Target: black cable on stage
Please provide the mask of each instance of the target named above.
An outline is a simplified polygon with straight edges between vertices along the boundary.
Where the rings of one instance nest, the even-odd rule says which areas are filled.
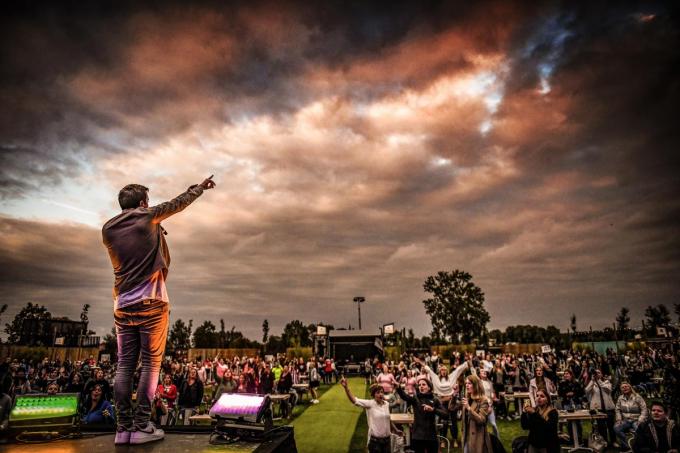
[[[25,439],[22,437],[29,435],[33,436],[40,435],[40,432],[25,432],[27,433],[22,433],[16,436],[15,439],[18,443],[29,444],[41,444],[48,443],[61,440],[70,439],[74,439],[82,437],[76,433],[72,433],[61,435],[58,434],[54,437],[52,437],[51,433],[46,433],[48,437],[41,439],[37,440],[33,440]]]

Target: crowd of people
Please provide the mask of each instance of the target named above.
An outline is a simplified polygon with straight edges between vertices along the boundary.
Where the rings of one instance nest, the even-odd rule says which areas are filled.
[[[414,416],[413,445],[416,452],[438,451],[437,441],[446,438],[449,429],[455,447],[460,442],[465,452],[490,452],[499,435],[496,419],[521,419],[521,426],[528,431],[528,450],[559,452],[560,436],[571,443],[585,444],[580,421],[570,421],[562,427],[558,421],[558,410],[568,411],[583,410],[590,414],[603,414],[595,423],[595,430],[611,446],[625,451],[633,447],[638,451],[662,451],[658,445],[678,448],[678,410],[680,398],[680,372],[677,352],[650,349],[618,353],[610,350],[605,353],[566,351],[541,354],[489,354],[481,355],[453,352],[448,365],[435,353],[420,358],[412,354],[404,354],[399,361],[381,363],[377,360],[366,360],[363,372],[371,386],[372,401],[356,398],[343,381],[350,401],[368,411],[370,451],[385,451],[385,413],[412,412]],[[651,411],[662,409],[664,416],[655,418]],[[661,439],[660,426],[669,432]],[[650,445],[646,438],[657,442]]]
[[[266,359],[259,357],[227,357],[164,360],[152,407],[152,419],[159,425],[189,424],[192,415],[206,412],[223,393],[276,394],[289,394],[290,398],[281,404],[281,412],[287,417],[300,396],[293,386],[305,382],[304,391],[310,393],[310,402],[315,405],[319,403],[317,390],[322,383],[338,382],[339,372],[333,359],[320,359],[286,358],[283,354]],[[89,359],[76,361],[60,360],[51,361],[46,358],[38,362],[7,358],[0,368],[0,381],[3,385],[0,400],[0,413],[5,429],[13,401],[17,395],[74,393],[79,395],[79,413],[82,423],[115,425],[116,418],[113,393],[117,364],[107,361],[98,361],[91,355]],[[133,392],[138,388],[140,372],[139,368],[133,377]]]
[[[302,391],[310,393],[310,403],[319,404],[317,390],[322,382],[329,383],[337,379],[338,372],[334,360],[330,359],[320,360],[313,358],[306,360],[301,357],[288,358],[282,355],[265,359],[258,357],[242,357],[205,359],[170,361],[165,361],[162,366],[162,379],[157,388],[155,402],[155,421],[162,425],[180,422],[187,423],[188,417],[197,412],[205,412],[206,408],[214,403],[225,393],[268,394],[288,394],[289,399],[280,403],[282,415],[289,416],[291,410],[297,403]],[[295,386],[304,382],[304,389]]]
[[[345,363],[340,364],[331,358],[271,357],[223,357],[167,360],[163,362],[152,408],[152,418],[157,425],[187,424],[192,415],[206,412],[223,393],[289,394],[290,398],[281,407],[282,416],[287,416],[298,401],[300,388],[310,392],[310,403],[319,403],[317,389],[323,383],[342,382],[350,401],[368,411],[370,451],[386,451],[386,439],[394,429],[389,422],[390,413],[413,412],[412,445],[416,452],[438,451],[438,442],[450,432],[454,447],[460,443],[465,453],[491,452],[499,434],[496,419],[520,419],[521,426],[528,431],[528,449],[549,453],[559,451],[561,430],[564,438],[575,430],[579,438],[569,440],[583,443],[581,422],[559,426],[557,410],[585,409],[603,413],[607,417],[596,420],[597,431],[611,446],[643,452],[669,451],[678,447],[678,410],[680,398],[680,372],[678,354],[649,348],[638,351],[597,353],[569,351],[540,354],[489,354],[481,355],[453,352],[447,364],[435,353],[422,355],[405,354],[397,361],[367,359],[363,364],[363,373],[370,385],[371,400],[361,399],[352,394],[342,375]],[[81,361],[34,361],[9,359],[0,365],[0,429],[6,430],[9,411],[16,395],[75,393],[79,395],[81,423],[115,425],[116,417],[112,396],[117,364],[91,357]],[[528,395],[524,402],[511,396],[520,393]],[[138,384],[138,371],[133,378],[133,389]]]

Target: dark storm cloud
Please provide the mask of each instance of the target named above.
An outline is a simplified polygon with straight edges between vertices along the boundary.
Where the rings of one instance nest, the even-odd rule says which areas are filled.
[[[110,267],[102,248],[99,231],[79,225],[66,225],[18,220],[0,217],[0,285],[3,289],[3,302],[8,304],[8,311],[3,317],[3,322],[11,321],[16,313],[30,301],[47,307],[54,316],[66,316],[76,320],[84,303],[92,304],[90,317],[98,332],[103,334],[109,331],[112,324],[110,294]]]
[[[679,292],[675,277],[680,264],[677,135],[673,114],[678,102],[678,27],[674,12],[653,4],[604,6],[546,2],[529,4],[432,2],[384,10],[361,2],[280,7],[272,4],[136,6],[108,11],[49,9],[4,18],[0,96],[9,108],[2,111],[0,192],[5,199],[29,198],[36,187],[80,183],[80,174],[94,171],[114,202],[115,189],[132,180],[149,184],[153,201],[169,199],[206,172],[214,173],[219,185],[184,213],[165,223],[174,259],[168,283],[174,316],[199,322],[221,318],[256,339],[263,317],[269,317],[273,332],[295,317],[344,325],[354,321],[353,296],[366,295],[365,320],[373,325],[389,319],[426,334],[429,326],[421,304],[423,279],[439,270],[461,268],[470,271],[486,294],[493,327],[529,322],[565,325],[572,311],[598,326],[608,325],[623,304],[639,319],[646,304],[674,302]],[[91,318],[104,334],[110,324],[110,268],[96,228],[3,218],[0,257],[2,291],[15,312],[28,300],[48,304],[54,313],[75,317],[85,301],[96,307]]]
[[[139,146],[140,141],[155,140],[191,127],[199,114],[203,121],[230,122],[261,113],[288,113],[307,103],[322,87],[310,86],[304,74],[319,67],[348,74],[344,95],[372,98],[406,87],[425,84],[444,71],[471,67],[461,48],[474,43],[482,52],[501,48],[510,26],[498,27],[497,19],[521,15],[520,9],[497,2],[474,5],[435,2],[385,9],[360,3],[300,6],[283,9],[264,3],[225,7],[207,2],[188,8],[176,2],[162,9],[137,3],[105,8],[91,6],[64,8],[52,5],[34,9],[17,7],[4,16],[2,27],[0,97],[5,107],[0,115],[0,135],[6,156],[16,149],[32,149],[41,156],[47,184],[59,182],[64,159],[91,161],[107,153],[116,153]],[[446,49],[446,36],[433,48],[443,57],[411,67],[404,61],[414,54],[408,43],[413,41],[422,43],[452,27],[465,37]],[[21,180],[27,179],[26,166],[15,165],[16,158],[4,156],[1,192],[10,197],[23,193]],[[398,50],[387,62],[388,66],[372,66],[375,55],[383,55]],[[357,61],[364,62],[361,70],[352,77],[352,67]]]
[[[515,162],[549,184],[550,177],[568,172],[581,173],[580,183],[591,183],[590,187],[571,187],[574,200],[600,202],[603,208],[619,210],[619,214],[633,216],[638,211],[651,211],[651,215],[664,218],[669,209],[674,212],[674,195],[680,188],[677,146],[679,136],[673,115],[680,100],[680,85],[677,17],[670,11],[645,3],[639,8],[583,6],[582,10],[563,12],[561,17],[569,17],[560,24],[560,33],[567,33],[560,58],[549,80],[554,89],[544,97],[552,100],[552,106],[560,105],[562,116],[552,118],[544,105],[545,98],[532,94],[528,88],[508,92],[499,115],[510,117],[527,113],[535,126],[520,137],[507,137],[521,144]],[[526,68],[533,66],[522,59],[513,71],[522,78]],[[653,19],[641,22],[639,15],[654,13]],[[532,121],[542,116],[542,121]]]
[[[610,8],[584,6],[582,10],[556,11],[552,17],[557,29],[545,34],[540,29],[531,40],[533,51],[513,65],[504,101],[498,114],[498,127],[490,138],[503,146],[518,148],[513,158],[523,178],[504,188],[512,193],[509,205],[516,205],[523,198],[537,208],[540,221],[552,225],[573,228],[575,235],[562,230],[542,251],[540,235],[533,239],[535,246],[517,254],[512,260],[516,271],[540,275],[542,279],[577,279],[601,290],[598,300],[599,307],[607,306],[605,294],[615,295],[638,312],[654,298],[670,304],[679,290],[672,273],[680,266],[676,216],[680,184],[676,146],[679,137],[673,117],[678,101],[677,46],[678,36],[677,19],[670,11],[652,6],[654,17],[646,21],[639,20],[640,15],[650,13],[648,4],[636,9],[627,6]],[[552,62],[549,93],[539,95],[540,65],[555,48],[555,36],[562,36],[559,58]],[[655,289],[644,296],[642,288],[653,283]],[[573,303],[557,295],[554,300]],[[601,307],[601,317],[608,310]],[[549,230],[544,237],[554,236]]]

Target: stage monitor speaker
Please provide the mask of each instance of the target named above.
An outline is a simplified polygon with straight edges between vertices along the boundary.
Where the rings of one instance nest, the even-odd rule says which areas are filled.
[[[245,421],[253,423],[259,423],[269,405],[269,395],[239,394],[228,394],[226,393],[221,395],[218,400],[209,411],[210,416],[234,420]]]
[[[74,424],[77,418],[78,412],[78,399],[79,395],[75,393],[53,395],[41,394],[33,394],[17,396],[15,405],[10,414],[10,428],[38,428],[62,426],[70,426]]]
[[[209,411],[209,415],[217,419],[216,433],[227,433],[231,436],[243,436],[247,434],[255,437],[264,435],[271,430],[273,426],[271,404],[269,395],[243,394],[221,394],[218,400]]]

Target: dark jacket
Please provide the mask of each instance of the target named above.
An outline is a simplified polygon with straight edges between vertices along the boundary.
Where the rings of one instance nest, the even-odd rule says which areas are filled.
[[[196,379],[193,384],[189,384],[188,380],[183,381],[179,394],[179,398],[178,402],[181,408],[193,408],[198,407],[202,403],[204,392],[204,387],[202,382],[200,379]]]
[[[667,420],[664,425],[657,427],[652,420],[649,420],[641,424],[637,428],[632,446],[634,453],[665,453],[670,449],[680,450],[680,431],[675,423],[671,420]]]
[[[263,371],[260,377],[259,384],[260,382],[260,393],[265,394],[269,394],[273,392],[274,378],[272,371]]]
[[[414,419],[414,423],[411,432],[411,438],[417,440],[437,440],[437,435],[435,416],[445,417],[449,414],[437,398],[431,393],[424,394],[418,393],[414,396],[407,395],[400,387],[396,387],[397,392],[401,398],[413,407]],[[428,405],[434,407],[435,411],[431,412],[424,411],[422,405]]]
[[[281,375],[277,385],[277,389],[279,393],[288,393],[292,387],[293,383],[291,374],[289,372]]]
[[[184,209],[202,194],[203,190],[201,186],[196,185],[191,187],[185,192],[170,201],[148,208],[140,207],[133,209],[126,209],[108,221],[102,228],[102,236],[104,244],[107,248],[113,266],[115,278],[114,289],[114,294],[118,295],[133,289],[146,281],[158,270],[162,270],[165,278],[170,262],[170,255],[160,222]]]
[[[100,385],[102,392],[102,399],[109,401],[113,401],[113,394],[111,386],[108,381],[104,379],[100,380],[95,380],[94,378],[90,378],[86,383],[83,388],[82,392],[83,396],[83,400],[89,397],[92,390],[96,385]]]
[[[570,380],[563,380],[559,383],[558,388],[558,393],[562,401],[563,406],[565,407],[569,405],[578,406],[580,405],[585,396],[584,389],[580,383],[574,379]],[[571,392],[573,392],[573,396],[571,398],[566,395]]]
[[[546,448],[548,453],[560,453],[560,448],[558,434],[558,424],[559,416],[557,410],[553,409],[548,413],[548,420],[544,419],[538,412],[531,413],[523,412],[521,418],[521,427],[526,430],[530,430],[528,438],[529,444],[536,448]]]

